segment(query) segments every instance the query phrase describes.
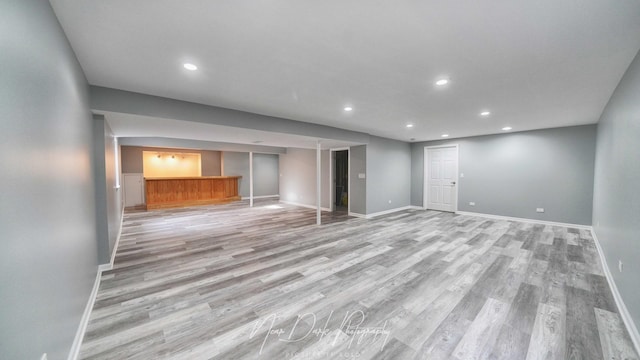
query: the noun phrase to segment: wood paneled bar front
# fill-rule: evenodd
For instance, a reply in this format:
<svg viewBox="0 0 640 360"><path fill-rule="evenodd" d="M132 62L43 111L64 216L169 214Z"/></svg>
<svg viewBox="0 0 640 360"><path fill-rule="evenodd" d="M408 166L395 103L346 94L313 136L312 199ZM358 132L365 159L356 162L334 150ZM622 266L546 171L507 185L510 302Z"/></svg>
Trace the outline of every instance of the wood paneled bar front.
<svg viewBox="0 0 640 360"><path fill-rule="evenodd" d="M236 201L241 199L238 193L238 182L241 176L211 176L209 177L187 177L165 178L145 178L146 207L148 210L153 209L179 207L210 204L225 203Z"/></svg>

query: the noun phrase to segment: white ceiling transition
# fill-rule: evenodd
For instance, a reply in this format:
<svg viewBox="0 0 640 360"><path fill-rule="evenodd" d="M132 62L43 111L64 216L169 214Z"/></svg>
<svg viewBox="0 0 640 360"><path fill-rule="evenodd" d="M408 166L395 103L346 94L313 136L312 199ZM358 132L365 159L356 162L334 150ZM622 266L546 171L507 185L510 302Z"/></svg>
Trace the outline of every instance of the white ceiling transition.
<svg viewBox="0 0 640 360"><path fill-rule="evenodd" d="M91 84L332 126L406 141L439 139L443 133L455 137L497 133L507 125L514 131L595 123L628 65L640 48L640 0L533 0L422 1L408 0L384 1L358 0L297 1L194 0L50 0ZM119 123L117 132L133 132L124 121ZM196 72L183 69L184 62L198 65ZM445 86L434 85L442 77L451 81ZM488 117L479 116L481 111L491 111Z"/></svg>

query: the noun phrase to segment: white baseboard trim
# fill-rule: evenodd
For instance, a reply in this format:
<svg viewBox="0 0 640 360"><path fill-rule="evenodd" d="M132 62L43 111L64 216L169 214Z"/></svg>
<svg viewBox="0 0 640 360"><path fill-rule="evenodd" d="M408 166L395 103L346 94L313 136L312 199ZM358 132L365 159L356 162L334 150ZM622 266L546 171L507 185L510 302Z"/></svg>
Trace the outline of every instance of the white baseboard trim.
<svg viewBox="0 0 640 360"><path fill-rule="evenodd" d="M99 271L105 271L112 270L115 258L119 244L122 233L123 223L124 211L124 207L123 207L120 219L120 224L118 233L111 256L110 261L108 264L103 264L99 265Z"/></svg>
<svg viewBox="0 0 640 360"><path fill-rule="evenodd" d="M609 286L619 311L619 314L623 321L634 345L637 353L640 353L640 335L636 326L618 290L610 270L600 243L594 230L591 228L591 233L595 243L602 264L603 270L608 281Z"/></svg>
<svg viewBox="0 0 640 360"><path fill-rule="evenodd" d="M483 217L492 219L516 221L524 222L547 225L560 226L589 230L591 233L598 252L603 269L606 278L615 301L621 318L629 334L637 352L640 353L640 334L618 290L602 249L601 245L595 232L591 226L565 223L554 222L531 219L510 217L479 213L459 211L455 214Z"/></svg>
<svg viewBox="0 0 640 360"><path fill-rule="evenodd" d="M109 263L98 265L96 277L93 288L86 306L78 329L67 360L76 360L79 354L80 349L84 336L97 295L102 274L105 271L112 270L116 253L118 248L122 233L124 212L124 206L123 206L117 238L115 242L113 251Z"/></svg>
<svg viewBox="0 0 640 360"><path fill-rule="evenodd" d="M366 215L358 213L350 212L349 211L348 216L349 216L361 218L366 218Z"/></svg>
<svg viewBox="0 0 640 360"><path fill-rule="evenodd" d="M369 214L366 215L366 218L369 219L388 214L405 210L412 209L419 209L421 208L415 206L409 205L410 206L406 206L387 210Z"/></svg>
<svg viewBox="0 0 640 360"><path fill-rule="evenodd" d="M102 264L98 265L98 270L100 273L111 270L113 269L113 265L108 263L106 264Z"/></svg>
<svg viewBox="0 0 640 360"><path fill-rule="evenodd" d="M94 284L88 301L85 308L69 354L68 360L76 360L78 357L80 349L84 336L96 298L101 278L102 272L99 267L98 267Z"/></svg>
<svg viewBox="0 0 640 360"><path fill-rule="evenodd" d="M279 202L290 205L296 206L313 209L317 209L317 207L313 205L302 204L288 201L280 200ZM321 211L325 211L329 212L332 210L330 209L325 207L321 207Z"/></svg>
<svg viewBox="0 0 640 360"><path fill-rule="evenodd" d="M257 199L274 198L278 198L280 195L278 194L274 194L276 195L272 195L254 196L253 198L254 200ZM241 200L248 200L251 198L249 197L241 197Z"/></svg>
<svg viewBox="0 0 640 360"><path fill-rule="evenodd" d="M461 215L474 216L487 218L499 220L516 221L530 223L546 225L558 226L574 228L587 230L591 230L591 226L587 225L583 225L557 222L547 221L532 219L512 217L480 213L461 211L457 211L454 213Z"/></svg>

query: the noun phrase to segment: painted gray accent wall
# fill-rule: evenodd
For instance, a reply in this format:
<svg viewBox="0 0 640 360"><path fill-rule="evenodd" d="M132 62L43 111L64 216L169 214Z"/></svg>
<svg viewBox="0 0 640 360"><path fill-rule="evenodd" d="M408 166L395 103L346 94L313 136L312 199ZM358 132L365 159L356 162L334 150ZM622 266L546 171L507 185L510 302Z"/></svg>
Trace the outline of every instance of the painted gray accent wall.
<svg viewBox="0 0 640 360"><path fill-rule="evenodd" d="M316 206L316 151L308 149L287 148L287 154L280 154L280 200L305 205ZM321 180L324 178L329 179L329 151L324 149L321 153ZM321 207L325 208L329 208L329 195L328 182L321 189Z"/></svg>
<svg viewBox="0 0 640 360"><path fill-rule="evenodd" d="M197 153L201 155L201 170L202 176L221 176L221 152L217 151L202 150L153 147L121 146L121 164L123 173L143 173L143 151L154 151L172 153Z"/></svg>
<svg viewBox="0 0 640 360"><path fill-rule="evenodd" d="M103 87L91 86L91 108L100 111L106 111L181 120L243 128L260 130L272 132L308 136L316 138L337 140L358 143L367 143L369 139L369 134L322 125L269 116L183 101Z"/></svg>
<svg viewBox="0 0 640 360"><path fill-rule="evenodd" d="M279 155L273 154L260 154L254 153L253 158L254 194L254 196L260 196L279 195Z"/></svg>
<svg viewBox="0 0 640 360"><path fill-rule="evenodd" d="M364 145L350 147L350 169L349 192L350 212L359 214L366 215L367 179L366 180L367 170L367 146ZM362 173L366 175L364 179L360 179L357 175Z"/></svg>
<svg viewBox="0 0 640 360"><path fill-rule="evenodd" d="M201 151L201 172L202 176L221 176L221 152L217 151Z"/></svg>
<svg viewBox="0 0 640 360"><path fill-rule="evenodd" d="M239 195L242 197L249 197L250 193L250 189L249 153L242 152L230 152L226 151L222 152L223 172L223 176L243 176L239 181Z"/></svg>
<svg viewBox="0 0 640 360"><path fill-rule="evenodd" d="M121 166L123 174L133 174L131 173L142 174L143 172L143 148L135 146L121 146Z"/></svg>
<svg viewBox="0 0 640 360"><path fill-rule="evenodd" d="M0 158L2 169L0 173L0 235L2 246L0 253L0 356L4 359L38 359L46 352L50 360L67 358L96 277L97 261L95 206L93 171L93 130L86 79L48 1L42 0L6 0L0 2Z"/></svg>
<svg viewBox="0 0 640 360"><path fill-rule="evenodd" d="M98 247L97 252L99 264L106 264L110 261L122 222L122 212L124 204L122 200L122 195L116 179L120 177L119 171L116 167L116 151L117 141L104 117L99 115L94 115L93 119L94 129L94 157L95 165L94 170L96 205L96 227Z"/></svg>
<svg viewBox="0 0 640 360"><path fill-rule="evenodd" d="M366 189L366 215L392 209L409 206L411 202L410 196L411 190L411 148L410 143L372 136L367 148L366 164L367 174Z"/></svg>
<svg viewBox="0 0 640 360"><path fill-rule="evenodd" d="M640 191L640 52L626 72L605 109L598 125L593 208L593 218L594 230L604 251L606 261L625 304L636 325L640 325L640 289L638 278L640 271ZM624 267L622 274L618 270L618 260L623 261Z"/></svg>
<svg viewBox="0 0 640 360"><path fill-rule="evenodd" d="M587 225L591 224L596 129L594 125L550 129L418 143L412 144L412 205L423 206L424 147L447 144L459 144L459 172L465 175L458 180L459 187L458 210L506 216ZM538 207L546 209L544 213L535 212ZM476 206L470 206L468 202L475 202Z"/></svg>

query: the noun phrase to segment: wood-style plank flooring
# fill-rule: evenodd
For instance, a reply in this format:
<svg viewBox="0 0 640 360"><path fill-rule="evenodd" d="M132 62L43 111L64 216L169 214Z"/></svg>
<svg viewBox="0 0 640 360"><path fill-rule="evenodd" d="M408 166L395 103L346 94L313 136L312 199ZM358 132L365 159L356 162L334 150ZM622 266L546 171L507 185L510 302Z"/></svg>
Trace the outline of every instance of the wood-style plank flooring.
<svg viewBox="0 0 640 360"><path fill-rule="evenodd" d="M369 220L324 214L324 225L315 226L315 211L274 202L258 202L253 209L241 202L229 205L127 213L113 271L104 272L81 350L81 359L638 359L611 295L591 234L586 230L489 219L431 211L409 210Z"/></svg>

